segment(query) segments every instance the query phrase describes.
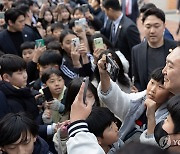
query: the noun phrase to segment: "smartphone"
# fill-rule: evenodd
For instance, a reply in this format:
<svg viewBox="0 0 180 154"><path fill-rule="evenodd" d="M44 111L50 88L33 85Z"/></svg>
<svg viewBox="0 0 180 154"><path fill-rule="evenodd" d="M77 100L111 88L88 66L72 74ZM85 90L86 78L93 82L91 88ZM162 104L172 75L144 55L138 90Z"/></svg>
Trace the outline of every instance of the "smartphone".
<svg viewBox="0 0 180 154"><path fill-rule="evenodd" d="M88 4L84 4L80 7L82 7L83 13L85 13L89 11Z"/></svg>
<svg viewBox="0 0 180 154"><path fill-rule="evenodd" d="M85 84L83 96L83 101L85 105L86 103L85 104L86 99L86 95L88 87L89 81L89 77L85 77L83 80L84 83L85 81Z"/></svg>
<svg viewBox="0 0 180 154"><path fill-rule="evenodd" d="M101 37L99 38L95 38L94 41L94 45L96 49L103 49L104 47L103 39Z"/></svg>
<svg viewBox="0 0 180 154"><path fill-rule="evenodd" d="M71 44L75 47L78 47L80 45L80 41L78 37L74 38L73 38L71 43L73 43Z"/></svg>
<svg viewBox="0 0 180 154"><path fill-rule="evenodd" d="M106 69L111 79L115 82L116 82L119 72L119 67L115 61L109 56L106 56Z"/></svg>
<svg viewBox="0 0 180 154"><path fill-rule="evenodd" d="M42 89L42 90L44 94L44 96L47 102L54 100L53 99L53 97L49 88L50 87L46 87Z"/></svg>
<svg viewBox="0 0 180 154"><path fill-rule="evenodd" d="M0 19L4 19L4 16L5 12L0 12Z"/></svg>
<svg viewBox="0 0 180 154"><path fill-rule="evenodd" d="M41 47L45 46L44 40L42 39L37 39L39 40L35 40L35 43L36 47Z"/></svg>
<svg viewBox="0 0 180 154"><path fill-rule="evenodd" d="M75 26L82 26L82 24L79 20L75 20Z"/></svg>

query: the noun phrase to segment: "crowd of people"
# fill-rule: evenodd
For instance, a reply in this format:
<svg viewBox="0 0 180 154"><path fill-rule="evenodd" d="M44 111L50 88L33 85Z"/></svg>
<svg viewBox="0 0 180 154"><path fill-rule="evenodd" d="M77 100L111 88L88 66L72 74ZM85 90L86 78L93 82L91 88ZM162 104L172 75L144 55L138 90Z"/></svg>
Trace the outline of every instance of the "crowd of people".
<svg viewBox="0 0 180 154"><path fill-rule="evenodd" d="M165 153L169 154L180 153L180 127L179 123L180 115L180 82L179 78L180 72L180 40L176 40L166 26L166 14L153 3L145 3L140 6L138 0L41 0L2 0L0 7L0 154L77 154L81 153L94 154L133 154L142 152L146 154L152 153L156 154ZM142 38L137 25L137 20L141 21L145 36Z"/></svg>

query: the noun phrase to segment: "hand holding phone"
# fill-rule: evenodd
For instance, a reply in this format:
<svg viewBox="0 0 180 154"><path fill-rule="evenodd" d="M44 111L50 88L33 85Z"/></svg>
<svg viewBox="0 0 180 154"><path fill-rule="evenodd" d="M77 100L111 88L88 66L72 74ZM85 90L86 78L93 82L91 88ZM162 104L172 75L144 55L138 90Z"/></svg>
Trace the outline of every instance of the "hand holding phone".
<svg viewBox="0 0 180 154"><path fill-rule="evenodd" d="M115 61L109 56L107 54L106 59L106 69L111 79L115 82L118 76L119 72L119 67Z"/></svg>
<svg viewBox="0 0 180 154"><path fill-rule="evenodd" d="M80 7L82 7L83 13L85 13L89 11L88 4L84 4Z"/></svg>
<svg viewBox="0 0 180 154"><path fill-rule="evenodd" d="M84 104L86 104L85 100L86 102L86 95L88 87L89 81L89 77L85 77L83 80L84 83L85 81L85 84L83 96L83 100Z"/></svg>
<svg viewBox="0 0 180 154"><path fill-rule="evenodd" d="M72 44L76 49L79 45L80 47L80 41L78 37L74 38L73 37L71 44L72 42Z"/></svg>
<svg viewBox="0 0 180 154"><path fill-rule="evenodd" d="M103 40L100 36L100 38L96 38L94 39L94 43L95 49L104 49L104 45Z"/></svg>
<svg viewBox="0 0 180 154"><path fill-rule="evenodd" d="M5 12L0 12L0 19L4 19L4 16Z"/></svg>
<svg viewBox="0 0 180 154"><path fill-rule="evenodd" d="M36 47L44 47L45 45L45 43L43 39L37 39L39 40L35 40L35 43Z"/></svg>
<svg viewBox="0 0 180 154"><path fill-rule="evenodd" d="M53 97L49 88L50 87L46 87L42 89L42 90L44 94L44 96L47 102L49 102L53 100Z"/></svg>

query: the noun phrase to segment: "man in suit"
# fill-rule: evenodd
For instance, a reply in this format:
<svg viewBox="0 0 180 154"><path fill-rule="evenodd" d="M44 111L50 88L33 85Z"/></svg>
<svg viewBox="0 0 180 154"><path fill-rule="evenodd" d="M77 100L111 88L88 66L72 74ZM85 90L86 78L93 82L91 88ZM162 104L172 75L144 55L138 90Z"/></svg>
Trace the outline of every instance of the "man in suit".
<svg viewBox="0 0 180 154"><path fill-rule="evenodd" d="M20 45L24 42L24 37L23 39L22 31L25 25L25 16L23 12L18 9L14 8L12 8L5 12L5 20L7 25L7 29L1 32L0 33L0 50L7 54L7 53L11 54L15 54L21 56L22 54L20 49Z"/></svg>
<svg viewBox="0 0 180 154"><path fill-rule="evenodd" d="M136 21L139 15L138 0L122 0L122 9L123 13L133 21L134 21L135 24L136 22Z"/></svg>
<svg viewBox="0 0 180 154"><path fill-rule="evenodd" d="M129 62L130 64L130 69L129 74L131 77L131 51L132 47L140 43L140 36L137 27L133 21L127 17L122 13L122 9L118 0L104 0L103 2L103 6L106 14L110 20L112 20L111 24L107 24L108 27L106 27L105 35L113 44L115 49L119 49Z"/></svg>
<svg viewBox="0 0 180 154"><path fill-rule="evenodd" d="M174 49L176 46L176 42L164 38L165 22L165 15L163 11L157 8L151 8L146 11L143 15L142 19L146 40L132 48L132 75L134 76L134 80L135 86L139 91L145 90L151 73L156 68L165 66L166 61L166 57L169 53L169 49Z"/></svg>

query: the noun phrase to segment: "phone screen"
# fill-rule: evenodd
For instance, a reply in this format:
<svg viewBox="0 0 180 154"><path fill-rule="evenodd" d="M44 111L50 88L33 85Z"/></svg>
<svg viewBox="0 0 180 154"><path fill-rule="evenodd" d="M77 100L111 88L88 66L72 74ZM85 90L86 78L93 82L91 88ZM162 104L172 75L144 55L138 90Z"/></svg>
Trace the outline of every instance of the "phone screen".
<svg viewBox="0 0 180 154"><path fill-rule="evenodd" d="M94 41L94 45L96 49L103 49L104 48L103 39L101 38L95 38Z"/></svg>
<svg viewBox="0 0 180 154"><path fill-rule="evenodd" d="M0 19L4 19L4 16L5 12L0 12Z"/></svg>
<svg viewBox="0 0 180 154"><path fill-rule="evenodd" d="M48 102L53 100L53 97L50 91L49 87L46 87L41 90L43 91L46 101Z"/></svg>
<svg viewBox="0 0 180 154"><path fill-rule="evenodd" d="M44 40L42 39L37 39L39 40L35 40L35 43L36 47L41 47L45 46Z"/></svg>

